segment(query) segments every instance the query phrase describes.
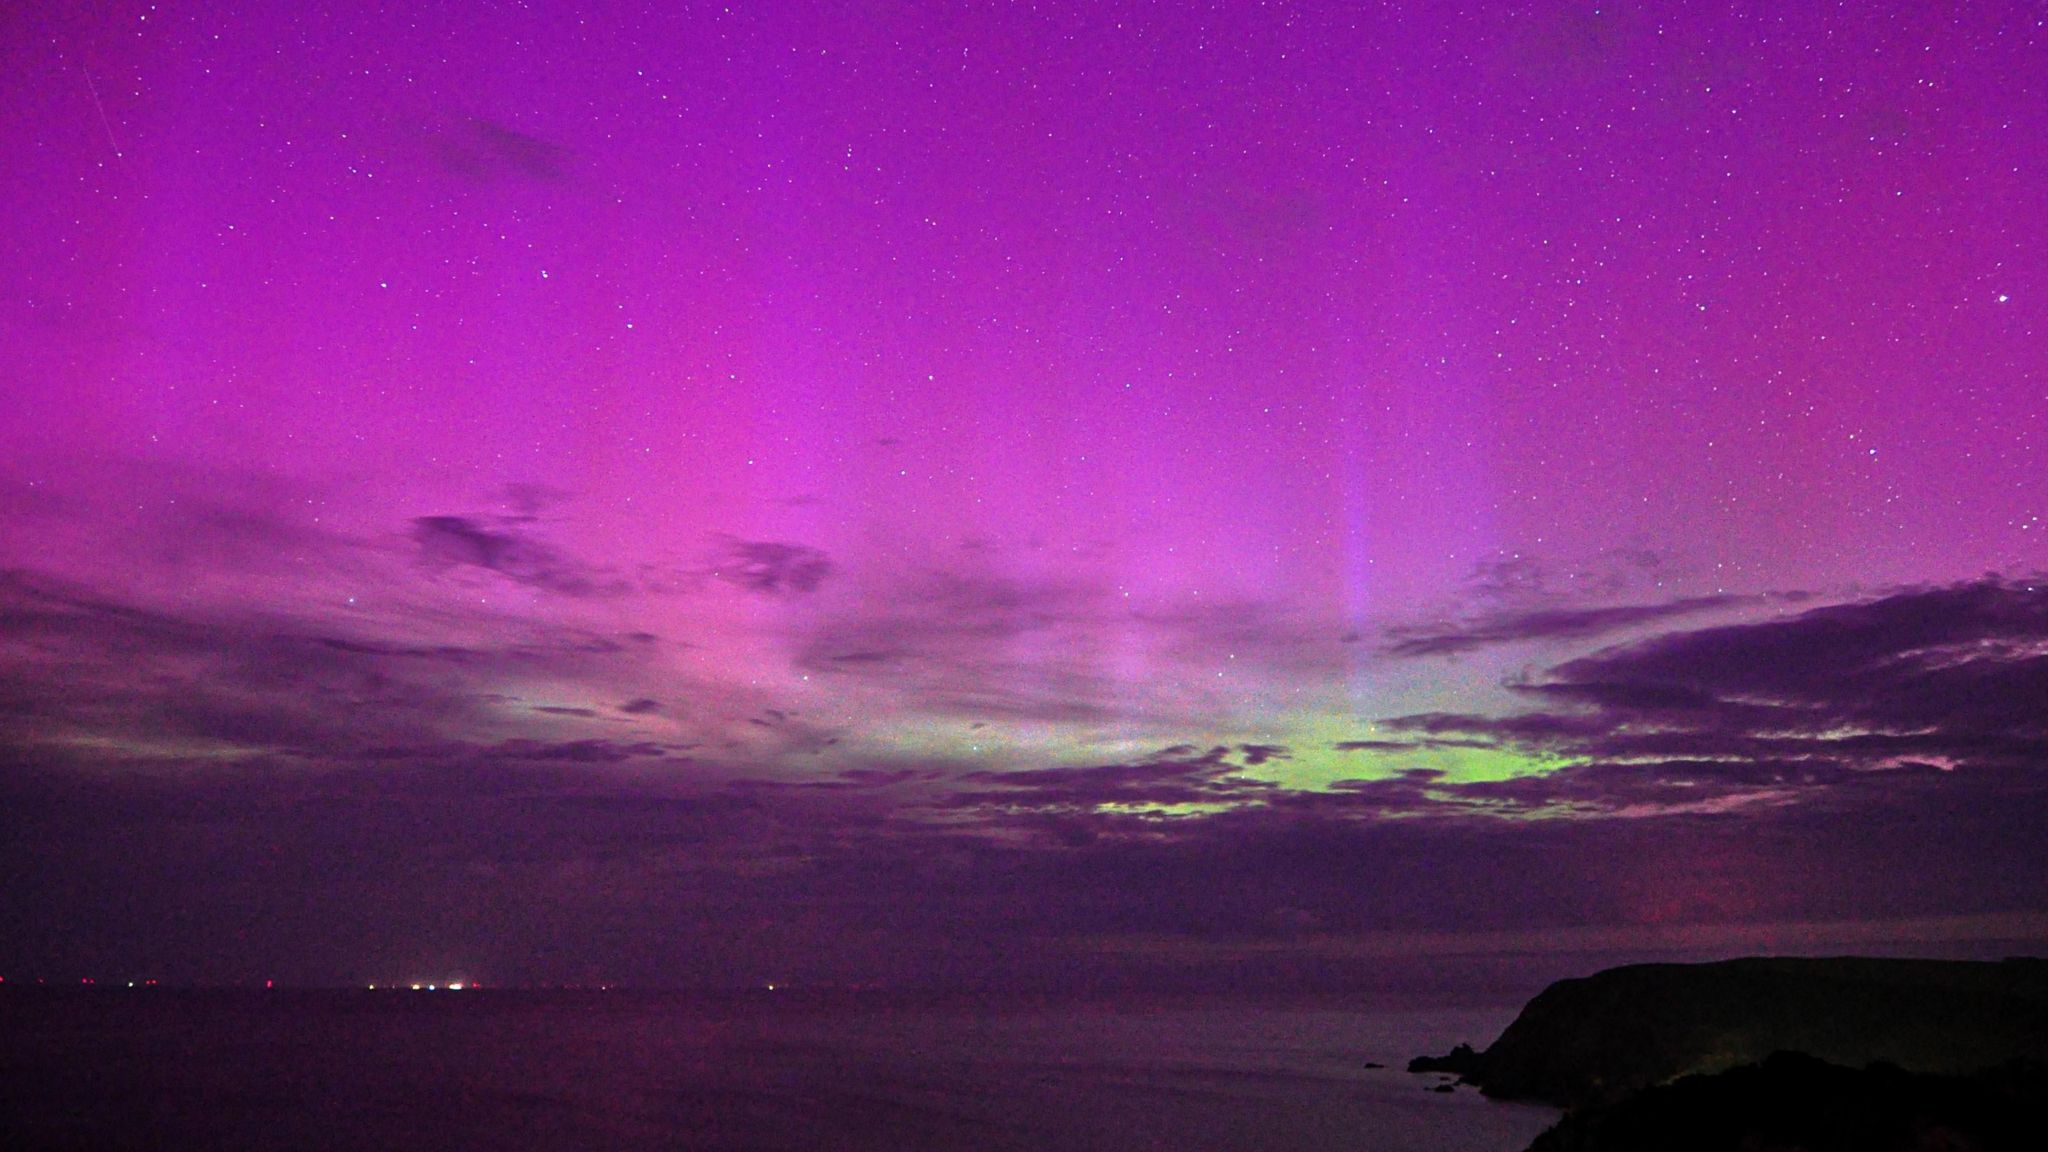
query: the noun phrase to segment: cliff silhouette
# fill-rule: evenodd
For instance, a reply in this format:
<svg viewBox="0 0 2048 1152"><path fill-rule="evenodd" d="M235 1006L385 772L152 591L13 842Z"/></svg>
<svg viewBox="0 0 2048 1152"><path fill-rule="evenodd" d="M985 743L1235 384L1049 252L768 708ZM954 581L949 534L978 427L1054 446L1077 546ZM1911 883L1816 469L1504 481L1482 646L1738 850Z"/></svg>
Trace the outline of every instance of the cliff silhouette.
<svg viewBox="0 0 2048 1152"><path fill-rule="evenodd" d="M1910 1072L1882 1063L1855 1070L1801 1054L1782 1051L1761 1062L1710 1075L1694 1075L1640 1091L1616 1103L1577 1109L1537 1138L1528 1152L1736 1152L1740 1150L1779 1149L1806 1152L2038 1152L2048 1144L2048 1066L2017 1061L1965 1077Z"/></svg>
<svg viewBox="0 0 2048 1152"><path fill-rule="evenodd" d="M1754 958L1703 964L1651 964L1622 967L1554 984L1535 997L1492 1045L1480 1052L1463 1045L1442 1057L1418 1057L1410 1071L1451 1071L1492 1097L1546 1102L1576 1111L1611 1106L1655 1085L1762 1063L1779 1052L1801 1053L1855 1074L1877 1063L1902 1074L1963 1078L2018 1061L2048 1062L2048 960L2028 958L1991 962L1840 958Z"/></svg>

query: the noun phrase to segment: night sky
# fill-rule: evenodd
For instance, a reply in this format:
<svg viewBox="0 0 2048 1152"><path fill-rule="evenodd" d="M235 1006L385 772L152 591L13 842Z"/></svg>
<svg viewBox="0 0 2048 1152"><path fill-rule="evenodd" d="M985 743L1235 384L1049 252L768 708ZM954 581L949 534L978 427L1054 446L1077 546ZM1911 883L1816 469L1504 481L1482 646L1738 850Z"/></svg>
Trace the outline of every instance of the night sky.
<svg viewBox="0 0 2048 1152"><path fill-rule="evenodd" d="M0 978L988 983L1076 980L1309 981L1456 954L1887 949L1991 956L2048 942L2048 27L2039 4L1266 4L490 5L9 5L0 41Z"/></svg>

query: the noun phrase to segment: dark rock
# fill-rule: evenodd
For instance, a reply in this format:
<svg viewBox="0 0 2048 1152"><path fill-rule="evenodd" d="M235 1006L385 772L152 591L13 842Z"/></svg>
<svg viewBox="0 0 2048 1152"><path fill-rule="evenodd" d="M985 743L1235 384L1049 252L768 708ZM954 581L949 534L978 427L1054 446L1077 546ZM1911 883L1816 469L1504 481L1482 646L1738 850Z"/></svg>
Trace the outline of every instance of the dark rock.
<svg viewBox="0 0 2048 1152"><path fill-rule="evenodd" d="M1913 1073L1884 1063L1855 1070L1794 1053L1777 1053L1762 1062L1710 1075L1695 1075L1641 1091L1617 1103L1576 1110L1537 1138L1528 1152L1734 1152L1758 1149L1799 1149L1808 1152L1961 1152L2031 1152L2048 1146L2048 1066L2016 1062L1965 1077Z"/></svg>
<svg viewBox="0 0 2048 1152"><path fill-rule="evenodd" d="M1410 1073L1447 1072L1463 1077L1482 1069L1482 1055L1474 1050L1469 1044L1460 1043L1449 1052L1440 1057L1419 1056L1408 1062L1407 1069Z"/></svg>
<svg viewBox="0 0 2048 1152"><path fill-rule="evenodd" d="M2022 1058L2048 1060L2048 960L2017 959L1994 963L1847 958L1749 959L1697 965L1642 965L1611 969L1586 978L1558 982L1539 994L1484 1053L1462 1044L1444 1056L1417 1058L1410 1071L1452 1071L1493 1097L1539 1100L1569 1108L1612 1103L1638 1090L1694 1073L1712 1073L1758 1062L1778 1051L1802 1052L1851 1069L1881 1061L1911 1072L1959 1075Z"/></svg>
<svg viewBox="0 0 2048 1152"><path fill-rule="evenodd" d="M1387 1066L1382 1063L1369 1061L1363 1064L1363 1069L1372 1070L1383 1069Z"/></svg>
<svg viewBox="0 0 2048 1152"><path fill-rule="evenodd" d="M1429 1091L1440 1093L1450 1093L1454 1092L1456 1087L1454 1083L1440 1083L1429 1087Z"/></svg>

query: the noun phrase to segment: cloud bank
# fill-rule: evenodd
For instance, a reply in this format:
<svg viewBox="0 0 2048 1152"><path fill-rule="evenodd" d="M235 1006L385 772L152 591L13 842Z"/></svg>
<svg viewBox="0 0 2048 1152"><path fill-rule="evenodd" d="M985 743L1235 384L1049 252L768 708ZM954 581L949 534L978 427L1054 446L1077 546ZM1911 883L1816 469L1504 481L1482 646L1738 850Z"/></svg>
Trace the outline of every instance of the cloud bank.
<svg viewBox="0 0 2048 1152"><path fill-rule="evenodd" d="M2048 886L2048 587L1995 578L1816 606L1710 597L1611 607L1543 603L1536 592L1450 627L1389 629L1379 645L1351 645L1275 605L1135 612L1086 582L978 568L917 571L879 583L815 546L731 538L706 581L649 592L539 535L530 516L423 515L387 537L321 532L298 522L200 513L237 539L284 538L323 564L335 587L295 575L291 599L196 596L15 568L0 575L0 862L17 881L0 894L0 957L10 968L125 964L140 948L158 970L225 978L287 968L311 980L394 974L449 956L508 977L751 983L767 972L960 984L1145 979L1315 981L1334 963L1364 981L1396 940L1596 930L1609 940L1765 924L2029 915ZM1358 738L1271 731L1218 740L1202 712L1219 670L1284 686L1344 672L1351 657L1428 670L1528 640L1566 648L1565 658L1509 677L1500 709L1356 715ZM1133 721L1186 736L1099 756L1060 736ZM673 636L723 616L747 604L760 634ZM1324 756L1353 775L1307 783ZM1685 628L1714 612L1752 618ZM509 588L533 601L484 604Z"/></svg>

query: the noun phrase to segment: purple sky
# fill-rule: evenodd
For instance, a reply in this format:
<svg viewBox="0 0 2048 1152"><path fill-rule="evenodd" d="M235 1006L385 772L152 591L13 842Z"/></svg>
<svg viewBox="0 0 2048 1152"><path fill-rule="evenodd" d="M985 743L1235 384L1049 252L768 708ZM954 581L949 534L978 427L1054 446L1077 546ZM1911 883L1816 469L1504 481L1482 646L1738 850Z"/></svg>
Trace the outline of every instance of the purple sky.
<svg viewBox="0 0 2048 1152"><path fill-rule="evenodd" d="M2048 942L2048 25L2032 4L1707 10L1698 5L1192 5L489 6L19 7L0 17L6 96L0 103L0 782L0 976L153 973L196 979L1044 980L1075 972L1306 981L1434 954L1873 947L1992 953Z"/></svg>

